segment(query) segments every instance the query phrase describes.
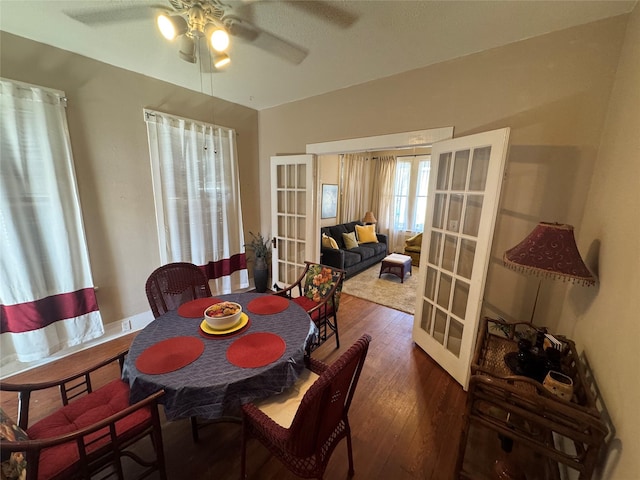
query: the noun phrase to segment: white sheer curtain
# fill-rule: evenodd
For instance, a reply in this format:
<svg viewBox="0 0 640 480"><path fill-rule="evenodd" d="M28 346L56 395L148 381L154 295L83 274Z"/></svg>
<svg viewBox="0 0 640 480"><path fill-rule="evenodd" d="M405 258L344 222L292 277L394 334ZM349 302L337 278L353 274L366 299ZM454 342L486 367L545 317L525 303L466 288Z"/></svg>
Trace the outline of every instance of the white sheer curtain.
<svg viewBox="0 0 640 480"><path fill-rule="evenodd" d="M372 163L368 154L344 154L342 160L342 169L343 173L341 193L342 191L342 198L340 204L340 212L339 221L343 223L362 219L367 210L369 210L371 195L371 175Z"/></svg>
<svg viewBox="0 0 640 480"><path fill-rule="evenodd" d="M162 264L181 261L193 263L201 267L213 282L212 291L219 293L227 293L248 286L238 171L234 130L145 109L145 115L149 142L161 259Z"/></svg>
<svg viewBox="0 0 640 480"><path fill-rule="evenodd" d="M395 183L397 160L394 155L384 155L377 158L375 165L375 176L378 180L377 188L374 188L374 193L372 199L372 208L378 222L377 227L378 232L387 234L389 243L388 245L391 252L397 251L396 246L402 234L396 231L395 226L395 216L396 212L394 203Z"/></svg>
<svg viewBox="0 0 640 480"><path fill-rule="evenodd" d="M104 330L98 307L91 273L66 119L64 93L0 78L0 306L2 365L17 360L23 362L39 360L59 350L79 344L102 335Z"/></svg>

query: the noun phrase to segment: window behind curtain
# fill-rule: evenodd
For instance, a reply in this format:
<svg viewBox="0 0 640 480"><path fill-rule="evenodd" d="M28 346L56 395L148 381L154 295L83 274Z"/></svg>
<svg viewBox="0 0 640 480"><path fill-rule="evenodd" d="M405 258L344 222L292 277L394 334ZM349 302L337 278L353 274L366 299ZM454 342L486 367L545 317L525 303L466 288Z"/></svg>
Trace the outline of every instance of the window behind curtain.
<svg viewBox="0 0 640 480"><path fill-rule="evenodd" d="M158 229L161 263L188 262L200 266L209 279L213 281L212 290L218 293L227 293L237 289L248 287L239 182L234 130L149 110L145 110L148 134Z"/></svg>
<svg viewBox="0 0 640 480"><path fill-rule="evenodd" d="M65 110L66 102L63 92L3 79L0 83L0 315L2 331L1 347L3 364L16 359L23 362L39 360L61 349L79 344L102 335L104 331L94 289L80 206Z"/></svg>
<svg viewBox="0 0 640 480"><path fill-rule="evenodd" d="M419 156L415 157L397 157L394 196L394 226L397 231L404 231L413 233L422 232L424 228L424 220L426 212L430 165L430 156Z"/></svg>

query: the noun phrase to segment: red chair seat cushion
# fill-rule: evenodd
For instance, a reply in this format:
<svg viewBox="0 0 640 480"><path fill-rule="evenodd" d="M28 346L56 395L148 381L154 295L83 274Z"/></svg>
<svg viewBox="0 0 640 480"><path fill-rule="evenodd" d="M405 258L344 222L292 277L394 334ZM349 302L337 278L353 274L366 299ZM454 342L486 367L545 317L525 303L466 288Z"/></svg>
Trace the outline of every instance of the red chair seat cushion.
<svg viewBox="0 0 640 480"><path fill-rule="evenodd" d="M27 430L30 439L44 439L66 434L91 425L129 407L129 388L128 384L118 379L89 394L72 401L67 405L32 425ZM79 453L76 442L72 442L45 449L41 453L39 465L38 478L42 479L55 477L64 473L65 476L74 471L76 463L79 459ZM144 408L134 412L116 423L116 432L119 437L129 437L134 435L145 428L151 420L151 413L149 408ZM85 437L85 445L95 439L100 439L87 446L87 453L94 453L110 444L110 437L99 438L108 433L108 427Z"/></svg>
<svg viewBox="0 0 640 480"><path fill-rule="evenodd" d="M318 305L318 303L304 296L300 296L291 300L303 308L307 312ZM323 307L311 313L310 315L313 321L316 322L320 320L320 315L325 311L325 307ZM327 316L332 315L333 313L333 306L328 304L327 303L326 308Z"/></svg>

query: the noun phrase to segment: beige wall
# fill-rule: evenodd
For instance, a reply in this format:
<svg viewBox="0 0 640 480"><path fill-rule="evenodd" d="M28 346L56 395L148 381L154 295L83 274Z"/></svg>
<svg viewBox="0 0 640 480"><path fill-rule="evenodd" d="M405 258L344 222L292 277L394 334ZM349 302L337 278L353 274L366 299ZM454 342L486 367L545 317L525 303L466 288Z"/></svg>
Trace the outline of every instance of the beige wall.
<svg viewBox="0 0 640 480"><path fill-rule="evenodd" d="M144 107L233 128L237 131L241 191L246 232L259 230L259 213L255 207L258 202L254 194L259 189L257 168L257 111L207 96L58 49L0 31L0 70L3 77L65 91L68 100L67 115L94 280L98 288L98 300L104 322L109 323L149 310L144 288L146 277L160 264L146 129L142 111Z"/></svg>
<svg viewBox="0 0 640 480"><path fill-rule="evenodd" d="M269 156L305 152L306 144L432 128L448 125L455 126L455 137L503 127L511 127L510 150L487 285L486 306L491 313L513 320L529 320L538 280L502 268L502 253L517 243L541 220L574 224L580 239L579 228L610 91L621 46L627 17L623 16L561 31L409 72L259 112L261 198L268 198ZM556 328L565 288L561 282L544 282L536 313L537 323ZM261 220L268 223L269 202L261 204Z"/></svg>
<svg viewBox="0 0 640 480"><path fill-rule="evenodd" d="M319 179L318 183L319 187L316 201L318 205L320 205L322 194L322 184L329 184L340 185L340 160L339 155L324 155L318 157L318 177ZM320 219L320 227L335 225L337 220L335 216L332 218ZM340 190L338 193L338 198L340 198Z"/></svg>
<svg viewBox="0 0 640 480"><path fill-rule="evenodd" d="M529 321L538 281L502 267L502 252L518 243L540 221L553 221L575 225L577 242L590 267L594 267L593 240L601 241L599 271L607 286L601 284L598 291L551 280L543 281L534 322L562 334L576 336L578 352L584 350L596 368L596 380L602 384L605 401L613 404L623 450L633 452L622 457L616 473L604 478L627 480L639 478L637 401L638 335L638 226L638 142L638 10L636 6L630 34L624 40L628 16L614 18L545 35L473 55L259 112L261 197L268 192L268 158L272 155L305 152L305 144L454 125L456 137L503 127L511 127L509 156L485 294L485 312L512 320ZM611 153L598 152L612 87L617 79L604 141ZM574 324L575 312L562 312L565 297L583 316ZM269 203L262 206L262 222L268 222ZM622 70L616 79L618 61L624 43Z"/></svg>
<svg viewBox="0 0 640 480"><path fill-rule="evenodd" d="M595 289L573 289L567 292L562 313L562 328L584 349L583 353L591 366L616 430L616 439L612 442L607 464L602 478L633 480L640 478L640 386L638 371L640 364L638 341L640 337L640 84L640 6L636 5L630 17L609 104L600 147L584 211L578 245L600 279Z"/></svg>

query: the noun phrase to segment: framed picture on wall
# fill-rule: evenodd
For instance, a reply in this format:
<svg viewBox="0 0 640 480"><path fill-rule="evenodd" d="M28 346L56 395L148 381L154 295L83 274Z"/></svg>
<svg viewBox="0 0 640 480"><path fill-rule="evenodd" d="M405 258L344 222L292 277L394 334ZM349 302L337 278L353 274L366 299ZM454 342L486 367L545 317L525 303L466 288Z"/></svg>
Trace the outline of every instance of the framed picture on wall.
<svg viewBox="0 0 640 480"><path fill-rule="evenodd" d="M338 189L338 185L328 184L322 184L322 191L321 216L322 219L329 218L333 218L337 216L337 205Z"/></svg>

